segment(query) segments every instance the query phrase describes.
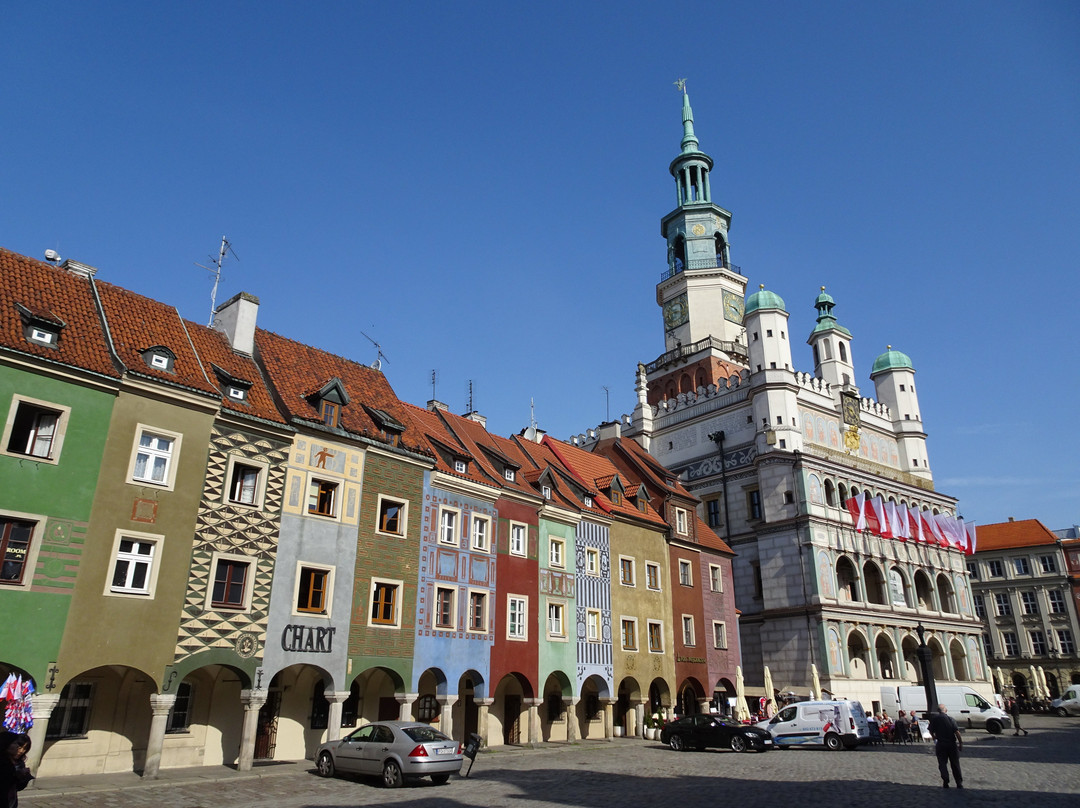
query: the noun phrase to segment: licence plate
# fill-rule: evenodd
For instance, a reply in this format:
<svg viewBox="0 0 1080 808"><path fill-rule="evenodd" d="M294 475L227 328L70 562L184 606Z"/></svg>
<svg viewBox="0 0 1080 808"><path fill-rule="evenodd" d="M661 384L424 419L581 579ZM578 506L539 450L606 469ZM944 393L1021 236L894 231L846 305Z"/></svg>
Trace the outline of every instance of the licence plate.
<svg viewBox="0 0 1080 808"><path fill-rule="evenodd" d="M437 755L448 755L453 753L454 749L449 747L444 748L439 748L435 750Z"/></svg>
<svg viewBox="0 0 1080 808"><path fill-rule="evenodd" d="M770 740L765 740L763 741L764 745L771 745L773 742Z"/></svg>

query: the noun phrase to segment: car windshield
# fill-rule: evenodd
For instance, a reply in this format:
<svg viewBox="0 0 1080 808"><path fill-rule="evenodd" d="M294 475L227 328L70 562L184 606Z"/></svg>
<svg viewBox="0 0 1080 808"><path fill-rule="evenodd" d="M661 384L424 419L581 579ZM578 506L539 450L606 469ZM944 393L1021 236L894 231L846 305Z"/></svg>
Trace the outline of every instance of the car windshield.
<svg viewBox="0 0 1080 808"><path fill-rule="evenodd" d="M432 727L424 726L407 727L402 730L411 740L418 742L429 742L446 741L450 740L447 736Z"/></svg>

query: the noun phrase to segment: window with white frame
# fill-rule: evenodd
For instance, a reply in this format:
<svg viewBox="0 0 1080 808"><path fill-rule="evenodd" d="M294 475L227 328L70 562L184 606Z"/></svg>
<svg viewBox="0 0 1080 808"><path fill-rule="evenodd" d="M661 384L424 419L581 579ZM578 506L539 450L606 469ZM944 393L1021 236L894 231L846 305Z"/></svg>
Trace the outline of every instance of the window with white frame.
<svg viewBox="0 0 1080 808"><path fill-rule="evenodd" d="M600 610L594 609L586 609L586 637L589 642L599 642L601 635L601 614Z"/></svg>
<svg viewBox="0 0 1080 808"><path fill-rule="evenodd" d="M972 580L979 580L978 571L978 565L974 562L967 562L966 567L969 575Z"/></svg>
<svg viewBox="0 0 1080 808"><path fill-rule="evenodd" d="M984 633L982 636L982 640L984 648L984 656L989 659L994 657L993 647L991 638L989 634Z"/></svg>
<svg viewBox="0 0 1080 808"><path fill-rule="evenodd" d="M1058 590L1048 590L1047 593L1051 613L1056 614L1061 614L1065 613L1065 598L1063 593Z"/></svg>
<svg viewBox="0 0 1080 808"><path fill-rule="evenodd" d="M485 552L489 551L490 547L490 518L474 515L471 518L471 542L473 550Z"/></svg>
<svg viewBox="0 0 1080 808"><path fill-rule="evenodd" d="M171 488L175 480L175 465L179 454L181 438L179 434L139 426L136 433L136 444L134 448L129 475L131 481L143 484L152 484Z"/></svg>
<svg viewBox="0 0 1080 808"><path fill-rule="evenodd" d="M312 477L309 483L308 502L307 510L309 514L333 518L337 517L339 505L339 485L337 481L322 479Z"/></svg>
<svg viewBox="0 0 1080 808"><path fill-rule="evenodd" d="M987 566L989 577L1004 577L1002 561L999 559L992 559L987 561Z"/></svg>
<svg viewBox="0 0 1080 808"><path fill-rule="evenodd" d="M1045 656L1047 653L1047 645L1044 632L1040 630L1031 630L1029 634L1033 655L1038 656Z"/></svg>
<svg viewBox="0 0 1080 808"><path fill-rule="evenodd" d="M504 478L508 481L514 482L516 475L514 470L508 467L504 469Z"/></svg>
<svg viewBox="0 0 1080 808"><path fill-rule="evenodd" d="M565 604L558 602L548 602L548 634L550 638L565 638Z"/></svg>
<svg viewBox="0 0 1080 808"><path fill-rule="evenodd" d="M687 535L688 531L688 515L686 510L681 508L675 508L676 524L676 532L680 535Z"/></svg>
<svg viewBox="0 0 1080 808"><path fill-rule="evenodd" d="M114 543L111 577L107 593L140 596L152 596L156 582L160 547L163 537L154 535L122 533L118 531Z"/></svg>
<svg viewBox="0 0 1080 808"><path fill-rule="evenodd" d="M333 568L297 562L295 612L307 614L329 614L333 573Z"/></svg>
<svg viewBox="0 0 1080 808"><path fill-rule="evenodd" d="M583 499L584 505L587 508L593 508L593 498L589 495L585 495Z"/></svg>
<svg viewBox="0 0 1080 808"><path fill-rule="evenodd" d="M434 594L434 605L433 624L434 628L444 630L453 630L456 626L456 588L436 586Z"/></svg>
<svg viewBox="0 0 1080 808"><path fill-rule="evenodd" d="M510 522L509 554L519 556L525 556L527 551L527 525L520 523Z"/></svg>
<svg viewBox="0 0 1080 808"><path fill-rule="evenodd" d="M467 466L466 461L458 459L454 461L454 468L455 472L463 474L467 472Z"/></svg>
<svg viewBox="0 0 1080 808"><path fill-rule="evenodd" d="M215 609L246 610L250 604L252 573L252 561L249 557L218 554L214 554L212 561L213 579L210 594L210 607Z"/></svg>
<svg viewBox="0 0 1080 808"><path fill-rule="evenodd" d="M663 634L663 624L659 621L650 620L647 625L647 629L650 653L655 653L662 654L664 651Z"/></svg>
<svg viewBox="0 0 1080 808"><path fill-rule="evenodd" d="M226 493L226 498L229 503L257 507L261 505L265 486L266 466L237 456L229 456L226 474L228 482Z"/></svg>
<svg viewBox="0 0 1080 808"><path fill-rule="evenodd" d="M458 541L457 528L459 512L453 509L442 507L439 511L439 527L438 542L449 545L457 545Z"/></svg>
<svg viewBox="0 0 1080 808"><path fill-rule="evenodd" d="M660 576L660 570L659 565L651 562L646 562L645 567L647 588L651 590L657 591L661 589Z"/></svg>
<svg viewBox="0 0 1080 808"><path fill-rule="evenodd" d="M1006 656L1019 656L1020 652L1019 642L1016 633L1009 631L1005 631L1001 633L1003 651Z"/></svg>
<svg viewBox="0 0 1080 808"><path fill-rule="evenodd" d="M565 567L565 543L562 539L551 538L549 542L549 562L551 567Z"/></svg>
<svg viewBox="0 0 1080 808"><path fill-rule="evenodd" d="M685 646L692 647L696 645L694 626L694 618L690 615L682 615L683 642Z"/></svg>
<svg viewBox="0 0 1080 808"><path fill-rule="evenodd" d="M679 570L680 584L683 586L692 587L693 583L692 566L691 562L684 560L679 560Z"/></svg>
<svg viewBox="0 0 1080 808"><path fill-rule="evenodd" d="M726 649L727 647L726 625L724 622L714 621L713 624L713 637L714 647L718 649Z"/></svg>
<svg viewBox="0 0 1080 808"><path fill-rule="evenodd" d="M528 601L526 597L511 594L507 596L507 637L511 640L528 640L527 624Z"/></svg>
<svg viewBox="0 0 1080 808"><path fill-rule="evenodd" d="M468 632L484 632L488 631L487 604L488 593L480 590L469 590Z"/></svg>
<svg viewBox="0 0 1080 808"><path fill-rule="evenodd" d="M586 574L595 576L600 574L600 554L598 549L594 548L587 548L585 552L586 570Z"/></svg>
<svg viewBox="0 0 1080 808"><path fill-rule="evenodd" d="M619 560L620 570L620 584L627 586L635 586L635 559L624 556L620 556Z"/></svg>
<svg viewBox="0 0 1080 808"><path fill-rule="evenodd" d="M56 464L59 459L63 438L66 431L70 409L46 402L15 395L5 425L2 445L4 453Z"/></svg>
<svg viewBox="0 0 1080 808"><path fill-rule="evenodd" d="M621 623L621 627L622 649L626 651L635 651L638 649L637 642L637 623L636 619L628 618L622 618Z"/></svg>
<svg viewBox="0 0 1080 808"><path fill-rule="evenodd" d="M722 567L718 565L712 565L711 563L709 568L710 574L710 587L712 592L723 592L723 584Z"/></svg>
<svg viewBox="0 0 1080 808"><path fill-rule="evenodd" d="M1012 614L1012 609L1008 594L1009 593L995 593L994 597L995 599L996 612L998 616L1008 616Z"/></svg>
<svg viewBox="0 0 1080 808"><path fill-rule="evenodd" d="M70 682L62 688L59 700L50 716L46 732L47 740L85 737L88 731L93 691L93 684L89 682Z"/></svg>
<svg viewBox="0 0 1080 808"><path fill-rule="evenodd" d="M986 617L986 610L983 595L979 594L973 594L973 598L975 613L977 617L982 618Z"/></svg>
<svg viewBox="0 0 1080 808"><path fill-rule="evenodd" d="M1020 594L1023 614L1028 615L1037 615L1039 612L1037 597L1035 591L1022 591Z"/></svg>
<svg viewBox="0 0 1080 808"><path fill-rule="evenodd" d="M1047 574L1051 574L1057 571L1057 565L1054 556L1050 555L1044 555L1039 557L1039 562L1042 573Z"/></svg>
<svg viewBox="0 0 1080 808"><path fill-rule="evenodd" d="M1063 654L1068 655L1074 654L1076 650L1071 630L1067 629L1057 629L1057 635L1059 651Z"/></svg>
<svg viewBox="0 0 1080 808"><path fill-rule="evenodd" d="M377 532L398 536L404 536L407 528L408 502L379 495L377 505L378 511Z"/></svg>
<svg viewBox="0 0 1080 808"><path fill-rule="evenodd" d="M401 594L403 582L399 580L381 579L373 578L371 582L371 606L369 626L390 627L396 628L400 626L400 608Z"/></svg>
<svg viewBox="0 0 1080 808"><path fill-rule="evenodd" d="M1017 575L1029 575L1031 571L1029 561L1027 557L1016 557L1014 560L1014 570Z"/></svg>

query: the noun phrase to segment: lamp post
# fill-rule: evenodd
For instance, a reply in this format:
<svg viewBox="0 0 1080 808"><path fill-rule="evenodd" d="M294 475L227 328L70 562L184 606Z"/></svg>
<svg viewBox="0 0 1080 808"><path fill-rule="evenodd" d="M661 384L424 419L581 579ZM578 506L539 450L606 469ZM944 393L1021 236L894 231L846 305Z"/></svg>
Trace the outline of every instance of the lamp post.
<svg viewBox="0 0 1080 808"><path fill-rule="evenodd" d="M925 629L920 620L916 628L919 639L919 645L917 651L917 655L921 666L928 713L937 712L938 702L935 681L932 666L932 650L926 645L924 637Z"/></svg>

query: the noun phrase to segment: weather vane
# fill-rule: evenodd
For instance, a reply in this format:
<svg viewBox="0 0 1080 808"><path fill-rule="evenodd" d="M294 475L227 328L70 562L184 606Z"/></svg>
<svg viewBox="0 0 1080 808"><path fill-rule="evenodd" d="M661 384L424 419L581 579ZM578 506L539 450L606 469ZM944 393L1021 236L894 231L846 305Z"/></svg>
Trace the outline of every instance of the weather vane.
<svg viewBox="0 0 1080 808"><path fill-rule="evenodd" d="M674 84L680 92L685 93L685 87L687 79L685 78L680 78L675 81Z"/></svg>

